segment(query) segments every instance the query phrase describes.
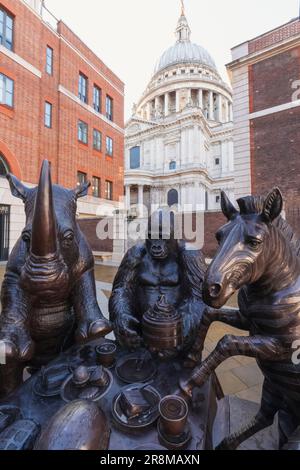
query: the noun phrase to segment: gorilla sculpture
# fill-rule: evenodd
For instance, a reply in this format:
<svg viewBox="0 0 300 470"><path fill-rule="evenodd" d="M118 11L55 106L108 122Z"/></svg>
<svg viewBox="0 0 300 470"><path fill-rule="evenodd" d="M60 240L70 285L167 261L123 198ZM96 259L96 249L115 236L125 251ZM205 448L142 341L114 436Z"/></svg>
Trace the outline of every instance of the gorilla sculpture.
<svg viewBox="0 0 300 470"><path fill-rule="evenodd" d="M173 307L182 317L182 345L175 351L187 351L193 343L205 306L202 300L202 284L206 268L205 261L201 251L187 249L186 243L175 239L174 213L160 209L149 218L148 229L148 236L145 242L139 243L128 251L122 262L114 282L112 293L109 303L110 318L114 326L114 330L117 340L122 346L132 350L138 349L143 343L142 320L145 313L150 309L154 309L157 305L164 303ZM166 358L174 356L174 351L170 350L160 351L160 356ZM158 302L163 297L163 302ZM167 217L168 223L164 223Z"/></svg>
<svg viewBox="0 0 300 470"><path fill-rule="evenodd" d="M39 185L35 188L27 188L14 175L7 175L13 195L23 200L26 214L26 226L9 259L1 292L2 312L0 319L0 340L5 344L7 364L0 367L0 397L5 396L14 390L22 381L23 370L25 366L39 367L48 362L75 341L84 342L99 336L105 336L111 329L110 323L103 317L96 299L93 255L76 221L76 200L87 194L89 183L72 190L68 190L56 185L52 186L49 162L44 161L41 171Z"/></svg>

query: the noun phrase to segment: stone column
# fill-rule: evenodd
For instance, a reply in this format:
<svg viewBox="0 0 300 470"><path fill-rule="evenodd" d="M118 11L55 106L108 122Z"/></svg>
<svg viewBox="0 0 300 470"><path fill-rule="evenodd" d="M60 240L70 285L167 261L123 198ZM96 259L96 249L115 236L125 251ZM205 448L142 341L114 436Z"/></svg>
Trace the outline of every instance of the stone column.
<svg viewBox="0 0 300 470"><path fill-rule="evenodd" d="M180 110L180 90L176 90L176 112L179 112Z"/></svg>
<svg viewBox="0 0 300 470"><path fill-rule="evenodd" d="M187 90L187 105L191 105L192 103L192 91L189 87Z"/></svg>
<svg viewBox="0 0 300 470"><path fill-rule="evenodd" d="M151 111L152 105L150 101L147 103L147 112L146 110L147 114L147 120L151 120Z"/></svg>
<svg viewBox="0 0 300 470"><path fill-rule="evenodd" d="M141 217L143 216L143 212L144 196L144 187L143 185L139 185L138 188L138 208L139 216Z"/></svg>
<svg viewBox="0 0 300 470"><path fill-rule="evenodd" d="M227 99L225 99L225 122L226 122L230 121L229 112L229 103Z"/></svg>
<svg viewBox="0 0 300 470"><path fill-rule="evenodd" d="M220 93L218 96L218 111L217 109L218 115L218 120L219 122L223 122L222 110L222 106L223 102L222 96Z"/></svg>
<svg viewBox="0 0 300 470"><path fill-rule="evenodd" d="M125 209L130 209L131 201L131 194L130 189L131 189L130 185L125 185Z"/></svg>
<svg viewBox="0 0 300 470"><path fill-rule="evenodd" d="M214 105L213 92L211 91L209 91L209 118L210 120L214 120Z"/></svg>
<svg viewBox="0 0 300 470"><path fill-rule="evenodd" d="M161 97L157 96L155 98L155 111L158 110L159 110L160 104L160 98Z"/></svg>
<svg viewBox="0 0 300 470"><path fill-rule="evenodd" d="M164 115L167 116L169 115L169 93L165 93L164 98L165 99L164 104Z"/></svg>
<svg viewBox="0 0 300 470"><path fill-rule="evenodd" d="M233 107L232 103L229 103L229 121L232 122L233 120Z"/></svg>
<svg viewBox="0 0 300 470"><path fill-rule="evenodd" d="M204 90L200 89L198 91L198 105L202 110L203 108L203 91Z"/></svg>

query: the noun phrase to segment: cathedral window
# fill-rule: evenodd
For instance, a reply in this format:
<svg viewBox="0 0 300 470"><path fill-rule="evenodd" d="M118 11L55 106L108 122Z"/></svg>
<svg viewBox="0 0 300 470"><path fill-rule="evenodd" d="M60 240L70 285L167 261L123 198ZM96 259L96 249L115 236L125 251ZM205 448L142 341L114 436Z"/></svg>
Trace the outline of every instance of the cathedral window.
<svg viewBox="0 0 300 470"><path fill-rule="evenodd" d="M169 207L170 207L174 205L178 204L179 200L178 191L174 189L172 189L168 192L167 201Z"/></svg>
<svg viewBox="0 0 300 470"><path fill-rule="evenodd" d="M171 161L169 164L169 170L176 170L176 161Z"/></svg>
<svg viewBox="0 0 300 470"><path fill-rule="evenodd" d="M141 147L137 146L130 149L130 169L136 169L140 168L140 148Z"/></svg>

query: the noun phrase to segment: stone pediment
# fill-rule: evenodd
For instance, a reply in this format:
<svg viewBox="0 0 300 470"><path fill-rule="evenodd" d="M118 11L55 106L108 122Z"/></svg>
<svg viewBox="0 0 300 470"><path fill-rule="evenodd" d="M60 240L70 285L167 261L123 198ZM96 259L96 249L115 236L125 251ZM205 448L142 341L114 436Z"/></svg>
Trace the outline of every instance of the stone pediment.
<svg viewBox="0 0 300 470"><path fill-rule="evenodd" d="M128 122L125 127L125 132L127 136L131 135L148 130L152 128L157 125L155 123L143 120L141 119L133 118L128 121Z"/></svg>

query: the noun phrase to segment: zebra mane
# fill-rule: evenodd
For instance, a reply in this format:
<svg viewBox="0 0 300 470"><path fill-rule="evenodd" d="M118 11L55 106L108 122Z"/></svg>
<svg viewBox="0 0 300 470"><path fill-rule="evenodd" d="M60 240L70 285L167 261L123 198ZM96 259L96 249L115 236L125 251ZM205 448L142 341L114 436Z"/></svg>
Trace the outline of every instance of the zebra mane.
<svg viewBox="0 0 300 470"><path fill-rule="evenodd" d="M263 210L266 197L262 196L247 196L237 200L240 210L240 215L260 214ZM279 216L273 221L273 225L279 229L286 239L290 244L298 257L300 257L300 241L287 221L281 216Z"/></svg>

